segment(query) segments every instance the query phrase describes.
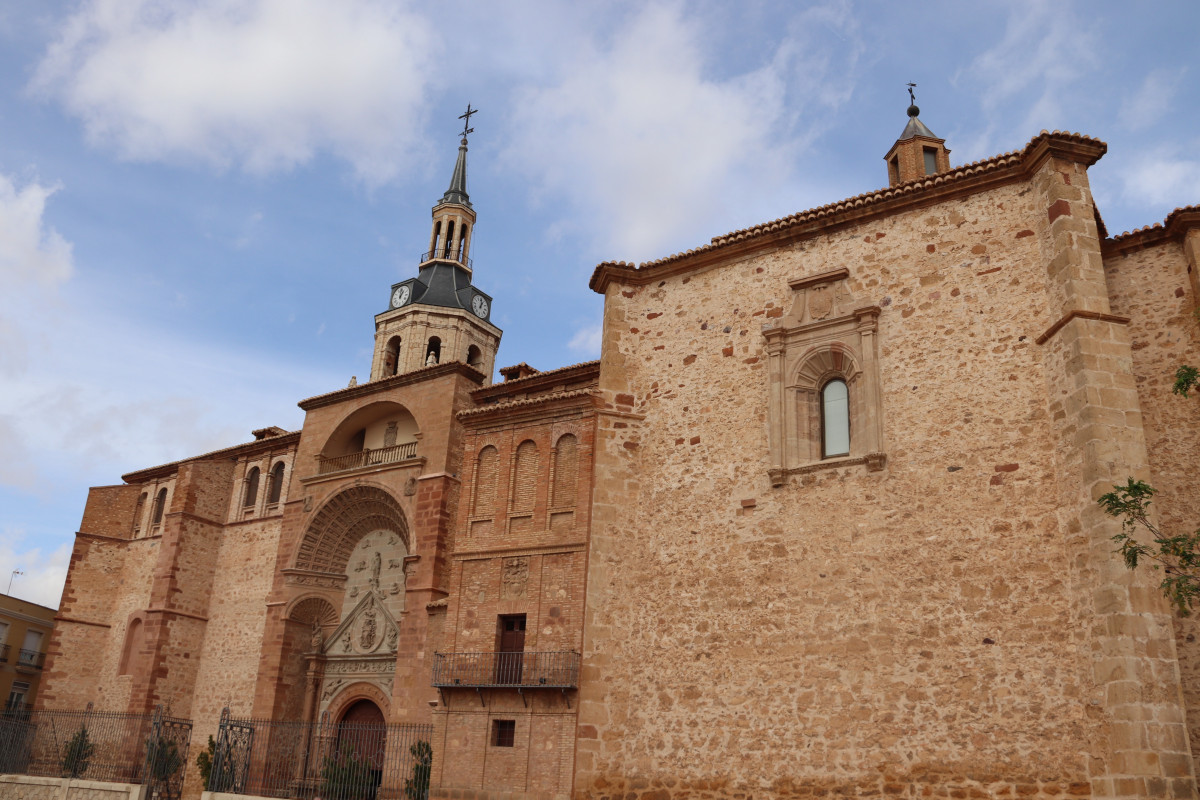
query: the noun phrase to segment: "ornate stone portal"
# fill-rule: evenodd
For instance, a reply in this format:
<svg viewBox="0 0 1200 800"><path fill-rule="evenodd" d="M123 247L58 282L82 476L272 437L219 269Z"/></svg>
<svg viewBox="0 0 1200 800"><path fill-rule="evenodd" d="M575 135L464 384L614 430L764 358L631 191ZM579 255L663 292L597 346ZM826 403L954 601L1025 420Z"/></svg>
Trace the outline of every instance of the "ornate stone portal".
<svg viewBox="0 0 1200 800"><path fill-rule="evenodd" d="M318 714L335 704L339 694L353 685L366 683L390 694L399 642L399 620L403 617L406 568L410 560L401 537L390 531L375 531L368 534L353 548L349 560L340 622L335 630L323 640L317 654L323 658L324 665L318 700Z"/></svg>

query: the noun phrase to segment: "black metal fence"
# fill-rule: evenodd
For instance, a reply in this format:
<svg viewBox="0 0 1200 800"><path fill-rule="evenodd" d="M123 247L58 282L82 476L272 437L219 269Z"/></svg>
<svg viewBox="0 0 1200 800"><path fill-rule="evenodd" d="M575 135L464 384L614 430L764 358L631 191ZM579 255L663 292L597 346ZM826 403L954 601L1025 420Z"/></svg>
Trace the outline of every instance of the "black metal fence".
<svg viewBox="0 0 1200 800"><path fill-rule="evenodd" d="M180 797L190 741L191 721L165 716L159 706L150 714L93 711L90 706L86 711L38 711L0 717L0 773L72 778L147 785L149 791L147 797L159 800L174 800Z"/></svg>
<svg viewBox="0 0 1200 800"><path fill-rule="evenodd" d="M432 759L432 725L369 723L330 723L325 717L314 723L259 719L233 719L226 708L222 715L207 785L208 790L265 797L332 800L426 800Z"/></svg>
<svg viewBox="0 0 1200 800"><path fill-rule="evenodd" d="M479 652L435 653L432 681L432 685L440 688L461 687L575 688L578 683L580 655L572 651L547 651L543 652Z"/></svg>

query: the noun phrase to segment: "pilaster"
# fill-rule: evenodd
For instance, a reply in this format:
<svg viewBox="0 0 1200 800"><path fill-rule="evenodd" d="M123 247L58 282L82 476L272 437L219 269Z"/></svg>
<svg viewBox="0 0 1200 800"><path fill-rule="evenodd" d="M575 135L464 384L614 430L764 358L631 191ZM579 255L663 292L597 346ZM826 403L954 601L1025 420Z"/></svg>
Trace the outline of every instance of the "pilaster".
<svg viewBox="0 0 1200 800"><path fill-rule="evenodd" d="M1052 326L1037 340L1044 347L1049 409L1054 426L1061 528L1066 532L1070 582L1074 599L1075 638L1093 689L1085 699L1093 727L1086 766L1095 798L1193 797L1195 785L1169 607L1156 588L1153 572L1128 570L1114 550L1113 536L1120 532L1120 523L1104 514L1096 498L1130 477L1149 479L1147 448L1133 375L1128 320L1111 314L1094 211L1084 163L1057 152L1043 161L1031 181L1046 215L1040 234Z"/></svg>

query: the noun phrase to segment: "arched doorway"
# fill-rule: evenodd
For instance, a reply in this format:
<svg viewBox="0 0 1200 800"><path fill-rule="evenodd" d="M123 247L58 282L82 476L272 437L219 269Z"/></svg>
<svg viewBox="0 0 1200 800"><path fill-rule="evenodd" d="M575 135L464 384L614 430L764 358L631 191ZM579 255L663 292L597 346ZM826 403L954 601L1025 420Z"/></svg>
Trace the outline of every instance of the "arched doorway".
<svg viewBox="0 0 1200 800"><path fill-rule="evenodd" d="M366 698L355 701L346 708L337 724L335 756L331 763L327 763L324 771L326 793L334 799L374 800L382 780L385 756L387 731L383 712L375 702Z"/></svg>

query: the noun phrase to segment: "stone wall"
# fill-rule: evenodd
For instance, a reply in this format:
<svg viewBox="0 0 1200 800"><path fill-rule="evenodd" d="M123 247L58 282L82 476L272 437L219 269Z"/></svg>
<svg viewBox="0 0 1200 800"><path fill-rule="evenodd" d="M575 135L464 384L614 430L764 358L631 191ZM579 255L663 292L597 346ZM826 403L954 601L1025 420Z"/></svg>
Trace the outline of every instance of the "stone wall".
<svg viewBox="0 0 1200 800"><path fill-rule="evenodd" d="M36 777L19 775L0 775L0 795L7 800L142 800L144 787L139 785L112 783L77 779Z"/></svg>
<svg viewBox="0 0 1200 800"><path fill-rule="evenodd" d="M1087 232L1051 230L1054 202L1078 203L1073 220L1092 220L1085 172L1068 163L1077 191L1069 200L1048 175L1040 195L1022 181L830 231L692 271L665 272L661 282L607 286L601 388L608 405L599 433L575 796L795 796L817 792L902 794L956 791L992 796L1090 794L1093 780L1142 768L1104 760L1115 751L1103 709L1129 702L1096 684L1091 657L1092 597L1075 574L1077 515L1090 500L1080 475L1063 474L1061 433L1050 416L1051 356L1035 343L1080 290L1047 273L1047 248ZM798 473L776 490L768 479L768 403L763 326L792 307L789 281L843 267L849 270L848 289L859 306L878 305L884 469L874 473L863 465ZM1139 634L1145 642L1163 639L1151 606ZM1156 671L1145 683L1165 690Z"/></svg>
<svg viewBox="0 0 1200 800"><path fill-rule="evenodd" d="M1193 313L1197 306L1194 255L1187 253L1184 241L1170 240L1143 247L1135 234L1126 242L1114 242L1105 252L1105 266L1113 312L1130 318L1132 365L1144 421L1150 464L1150 483L1159 492L1154 501L1163 530L1171 535L1194 532L1200 525L1200 497L1195 490L1194 466L1200 459L1200 446L1194 433L1200 429L1200 407L1195 396L1186 399L1171 393L1175 370L1182 364L1200 365L1200 327ZM1174 628L1194 759L1196 742L1200 742L1200 627L1195 616L1175 616Z"/></svg>

